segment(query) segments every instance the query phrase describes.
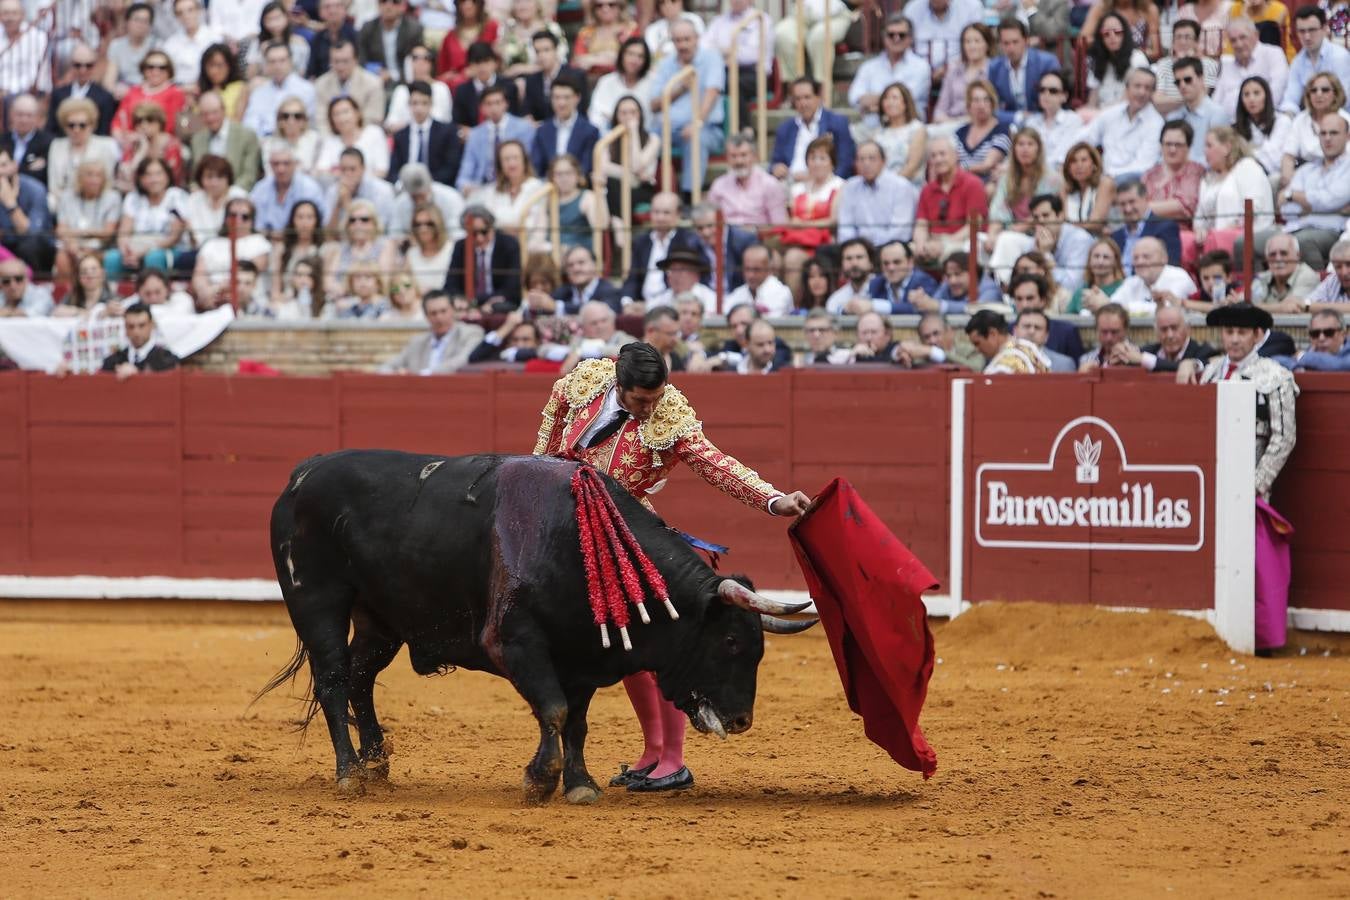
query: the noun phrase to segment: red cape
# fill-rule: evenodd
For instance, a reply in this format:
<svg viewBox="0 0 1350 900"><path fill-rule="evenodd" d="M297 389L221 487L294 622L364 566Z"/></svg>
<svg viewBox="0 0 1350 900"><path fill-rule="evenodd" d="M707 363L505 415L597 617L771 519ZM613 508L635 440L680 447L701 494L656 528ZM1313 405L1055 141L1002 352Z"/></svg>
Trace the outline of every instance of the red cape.
<svg viewBox="0 0 1350 900"><path fill-rule="evenodd" d="M937 580L886 527L845 479L834 479L815 500L810 510L789 530L793 546L825 630L851 709L863 717L865 734L905 768L922 772L926 780L936 771L936 755L921 732L919 718L934 665L934 645L920 593L938 587Z"/></svg>

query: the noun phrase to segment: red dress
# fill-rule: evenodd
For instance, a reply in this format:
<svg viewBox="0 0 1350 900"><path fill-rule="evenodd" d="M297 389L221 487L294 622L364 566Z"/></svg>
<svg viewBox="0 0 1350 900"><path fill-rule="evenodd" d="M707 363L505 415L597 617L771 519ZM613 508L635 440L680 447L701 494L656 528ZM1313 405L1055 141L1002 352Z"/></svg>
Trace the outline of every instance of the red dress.
<svg viewBox="0 0 1350 900"><path fill-rule="evenodd" d="M461 43L457 31L451 30L446 36L441 46L437 60L437 73L439 78L452 88L466 80L465 70L467 65L467 48ZM498 39L498 22L494 19L488 19L481 29L477 42L483 42L495 45Z"/></svg>
<svg viewBox="0 0 1350 900"><path fill-rule="evenodd" d="M791 206L791 217L800 220L829 220L835 197L842 186L842 180L835 176L832 182L828 183L830 190L824 198L813 197L813 192L808 189L798 194L793 200ZM775 230L779 233L781 243L786 246L794 246L813 249L832 243L835 239L830 228L797 228L781 227Z"/></svg>
<svg viewBox="0 0 1350 900"><path fill-rule="evenodd" d="M111 126L114 133L131 131L134 127L133 112L136 106L143 102L154 103L163 109L166 119L166 130L172 134L176 133L179 116L186 104L186 96L178 86L172 84L153 94L145 94L143 85L132 86L119 105Z"/></svg>

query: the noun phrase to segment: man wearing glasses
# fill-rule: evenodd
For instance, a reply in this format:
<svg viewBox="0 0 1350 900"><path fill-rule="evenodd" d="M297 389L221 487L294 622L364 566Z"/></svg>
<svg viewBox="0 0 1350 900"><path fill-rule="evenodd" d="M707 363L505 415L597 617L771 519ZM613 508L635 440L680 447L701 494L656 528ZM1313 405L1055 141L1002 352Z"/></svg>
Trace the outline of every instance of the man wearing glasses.
<svg viewBox="0 0 1350 900"><path fill-rule="evenodd" d="M1305 261L1317 272L1325 268L1328 253L1345 229L1347 218L1341 211L1350 204L1350 155L1345 151L1350 137L1350 125L1338 111L1325 114L1317 124L1319 143L1323 153L1323 160L1307 162L1296 170L1290 184L1277 195L1285 231L1296 236ZM1276 232L1272 231L1255 236L1255 253L1262 254L1266 240Z"/></svg>
<svg viewBox="0 0 1350 900"><path fill-rule="evenodd" d="M1294 14L1296 33L1302 48L1292 62L1284 94L1279 109L1292 115L1298 114L1307 83L1314 75L1324 72L1334 74L1343 85L1350 84L1350 50L1326 39L1330 36L1326 11L1315 5L1306 5L1298 8Z"/></svg>
<svg viewBox="0 0 1350 900"><path fill-rule="evenodd" d="M849 105L864 112L864 123L873 128L879 127L879 110L881 93L892 84L900 83L908 88L915 102L919 118L924 120L931 89L931 68L913 52L913 26L902 13L894 13L886 19L883 52L860 65L849 88L848 99Z"/></svg>
<svg viewBox="0 0 1350 900"><path fill-rule="evenodd" d="M1195 57L1186 57L1176 61L1173 70L1177 89L1182 99L1182 105L1166 116L1169 121L1181 120L1189 123L1193 131L1190 153L1190 158L1198 163L1205 163L1205 138L1210 128L1231 124L1231 113L1219 106L1207 93L1201 60Z"/></svg>
<svg viewBox="0 0 1350 900"><path fill-rule="evenodd" d="M10 259L0 262L0 318L9 317L43 317L49 315L53 305L53 299L49 290L32 284L27 277L27 267L23 261L18 259Z"/></svg>
<svg viewBox="0 0 1350 900"><path fill-rule="evenodd" d="M1350 342L1346 341L1345 323L1341 313L1330 309L1324 309L1311 316L1308 333L1310 340L1310 347L1295 358L1276 358L1280 363L1297 370L1340 372L1350 372Z"/></svg>
<svg viewBox="0 0 1350 900"><path fill-rule="evenodd" d="M57 112L62 102L72 97L89 99L95 104L98 114L96 134L106 136L110 135L111 124L117 108L117 101L109 91L92 78L97 59L97 53L85 44L79 44L71 51L71 62L72 80L67 84L54 90L50 101L46 130L57 137L62 136L63 132L57 118Z"/></svg>

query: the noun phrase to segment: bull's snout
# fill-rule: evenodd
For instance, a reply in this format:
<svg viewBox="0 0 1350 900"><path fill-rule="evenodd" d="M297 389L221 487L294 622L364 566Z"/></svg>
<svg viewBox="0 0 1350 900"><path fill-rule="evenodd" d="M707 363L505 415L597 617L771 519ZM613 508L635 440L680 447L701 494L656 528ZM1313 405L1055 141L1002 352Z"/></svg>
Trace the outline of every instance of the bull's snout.
<svg viewBox="0 0 1350 900"><path fill-rule="evenodd" d="M726 723L726 729L728 733L738 734L747 731L751 728L753 717L751 713L747 713L736 716Z"/></svg>

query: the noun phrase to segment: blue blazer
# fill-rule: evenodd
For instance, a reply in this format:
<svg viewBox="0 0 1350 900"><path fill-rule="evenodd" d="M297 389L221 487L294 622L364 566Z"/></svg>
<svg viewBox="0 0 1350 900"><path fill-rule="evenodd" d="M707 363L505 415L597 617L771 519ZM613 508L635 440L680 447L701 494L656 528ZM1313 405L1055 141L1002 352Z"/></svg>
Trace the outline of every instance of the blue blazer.
<svg viewBox="0 0 1350 900"><path fill-rule="evenodd" d="M874 299L891 301L891 314L918 314L919 310L912 305L908 299L911 291L921 289L931 297L938 291L938 282L931 276L921 270L915 268L898 301L891 299L885 276L880 274L874 276L869 286L869 295Z"/></svg>
<svg viewBox="0 0 1350 900"><path fill-rule="evenodd" d="M1038 85L1041 78L1048 72L1061 70L1060 63L1054 55L1042 50L1028 48L1025 69L1027 108L1023 110L1017 106L1012 86L1011 68L1006 57L999 55L990 60L988 67L988 77L998 94L1001 112L1012 114L1019 111L1032 112L1041 112L1038 96ZM1000 115L1000 120L1005 121L1004 116Z"/></svg>
<svg viewBox="0 0 1350 900"><path fill-rule="evenodd" d="M1167 249L1169 264L1176 266L1181 266L1181 243L1178 223L1174 221L1158 217L1151 213L1144 222L1141 237L1154 237L1162 240ZM1126 240L1126 229L1122 227L1111 233L1111 237L1123 251Z"/></svg>
<svg viewBox="0 0 1350 900"><path fill-rule="evenodd" d="M493 165L493 148L488 123L483 123L473 128L465 144L458 174L454 186L463 194L469 188L486 184ZM521 142L529 150L535 131L534 127L524 120L508 113L502 120L502 141L513 140Z"/></svg>
<svg viewBox="0 0 1350 900"><path fill-rule="evenodd" d="M581 162L582 173L590 171L593 150L600 137L599 130L579 111L567 144L567 152ZM547 169L556 155L557 129L555 120L551 118L540 124L535 133L531 153L531 161L538 177L547 179Z"/></svg>
<svg viewBox="0 0 1350 900"><path fill-rule="evenodd" d="M828 133L833 136L837 153L836 175L846 179L854 174L855 145L849 129L848 118L823 108L821 112L820 129L821 133ZM779 163L787 166L791 165L798 132L797 117L794 116L781 124L776 132L770 164L770 168Z"/></svg>

